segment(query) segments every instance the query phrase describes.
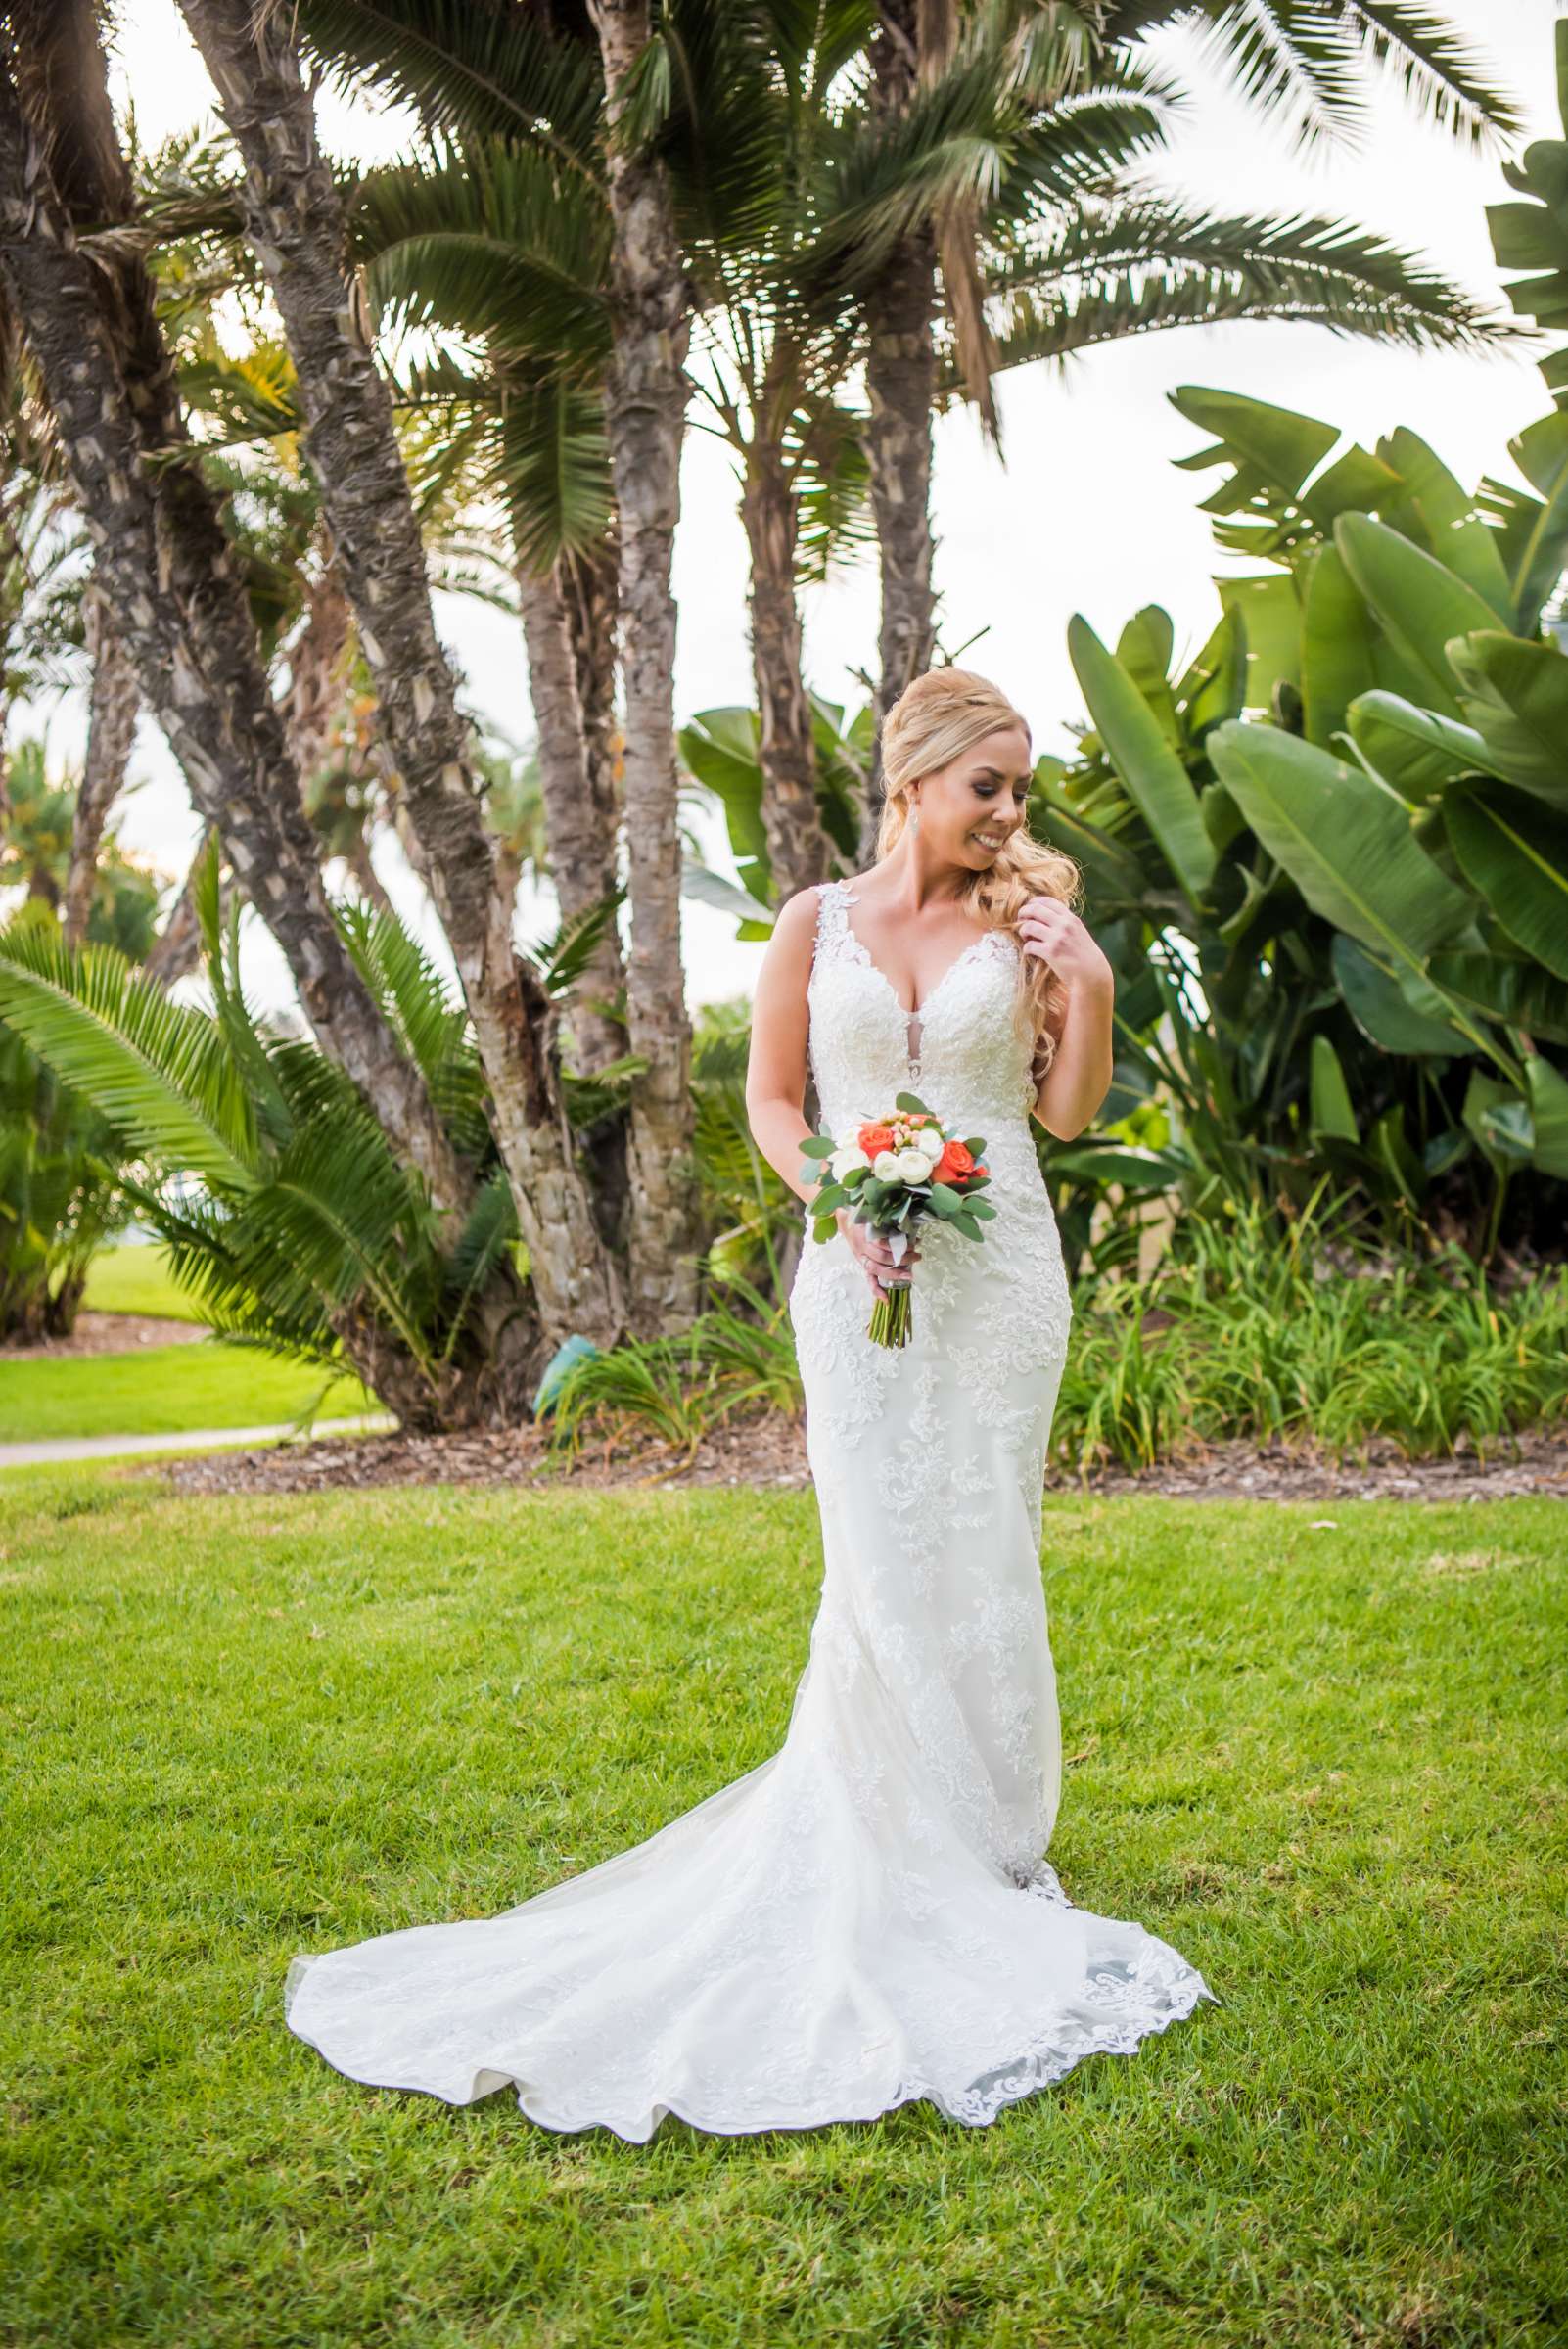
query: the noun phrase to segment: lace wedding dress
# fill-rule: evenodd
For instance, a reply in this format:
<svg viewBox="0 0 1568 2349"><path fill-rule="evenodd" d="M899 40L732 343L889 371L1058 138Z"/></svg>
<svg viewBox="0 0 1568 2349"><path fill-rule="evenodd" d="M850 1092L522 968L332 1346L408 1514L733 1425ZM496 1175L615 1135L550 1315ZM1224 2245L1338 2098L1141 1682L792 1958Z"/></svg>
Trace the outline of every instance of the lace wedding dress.
<svg viewBox="0 0 1568 2349"><path fill-rule="evenodd" d="M556 2131L601 2126L640 2143L669 2111L712 2133L740 2134L868 2119L921 2097L960 2124L982 2125L1094 2052L1126 2052L1216 1995L1174 1948L1137 1925L1072 1906L1046 1858L1062 1785L1058 1711L1039 1563L1042 1467L1071 1318L1060 1246L1030 1129L1029 1053L1008 1019L1020 949L1008 933L985 932L951 965L918 1015L908 1015L851 925L849 884L822 889L808 996L810 1052L825 1129L841 1135L908 1087L986 1143L997 1215L982 1246L928 1224L914 1273L912 1340L903 1350L880 1350L865 1337L871 1292L845 1240L805 1244L791 1297L826 1564L819 1607L781 1750L635 1847L490 1919L422 1925L293 1963L286 1992L288 2025L348 2077L465 2103L511 2085L525 2113Z"/></svg>

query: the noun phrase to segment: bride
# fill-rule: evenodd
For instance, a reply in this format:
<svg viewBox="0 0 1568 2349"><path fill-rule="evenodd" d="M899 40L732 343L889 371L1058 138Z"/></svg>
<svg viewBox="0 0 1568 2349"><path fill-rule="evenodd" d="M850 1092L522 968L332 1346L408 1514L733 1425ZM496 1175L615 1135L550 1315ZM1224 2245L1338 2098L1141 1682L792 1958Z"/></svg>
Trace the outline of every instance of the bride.
<svg viewBox="0 0 1568 2349"><path fill-rule="evenodd" d="M1030 736L1006 698L981 677L949 668L916 679L884 725L885 805L873 870L799 894L782 906L758 984L747 1103L759 1147L797 1189L807 1055L825 1130L841 1139L912 1088L944 1122L984 1136L996 1215L981 1247L939 1222L899 1269L913 1278L910 1343L884 1350L865 1335L870 1305L895 1274L886 1244L840 1217L839 1235L804 1245L790 1297L826 1564L819 1605L782 1748L635 1847L492 1918L413 1927L293 1963L286 1993L288 2025L348 2077L465 2103L510 2085L525 2114L555 2131L600 2126L641 2143L669 2113L726 2136L870 2119L917 2097L975 2127L1096 2052L1126 2052L1216 1995L1177 1951L1139 1926L1072 1905L1046 1858L1061 1794L1060 1722L1039 1564L1043 1465L1072 1315L1060 1246L1029 1122L1071 1139L1100 1105L1110 1082L1112 977L1106 959L1067 903L1077 870L1026 833Z"/></svg>

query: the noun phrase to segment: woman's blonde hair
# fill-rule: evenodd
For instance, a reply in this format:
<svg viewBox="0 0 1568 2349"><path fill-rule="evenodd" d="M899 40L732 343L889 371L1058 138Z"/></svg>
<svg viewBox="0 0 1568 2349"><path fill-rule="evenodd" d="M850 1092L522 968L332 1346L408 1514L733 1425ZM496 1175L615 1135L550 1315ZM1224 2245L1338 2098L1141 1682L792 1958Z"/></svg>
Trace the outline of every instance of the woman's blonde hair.
<svg viewBox="0 0 1568 2349"><path fill-rule="evenodd" d="M915 678L889 712L880 729L885 796L876 843L878 862L892 852L909 820L911 787L949 764L989 734L1014 726L1030 737L1027 722L998 687L973 671L940 667ZM1017 932L1018 917L1029 898L1045 895L1069 905L1082 898L1083 877L1074 859L1033 839L1026 826L1013 833L992 863L973 877L958 899L986 927ZM1021 983L1018 999L1019 1028L1034 1041L1037 1071L1043 1073L1055 1051L1046 1021L1065 1006L1066 988L1039 956L1024 953L1020 940Z"/></svg>

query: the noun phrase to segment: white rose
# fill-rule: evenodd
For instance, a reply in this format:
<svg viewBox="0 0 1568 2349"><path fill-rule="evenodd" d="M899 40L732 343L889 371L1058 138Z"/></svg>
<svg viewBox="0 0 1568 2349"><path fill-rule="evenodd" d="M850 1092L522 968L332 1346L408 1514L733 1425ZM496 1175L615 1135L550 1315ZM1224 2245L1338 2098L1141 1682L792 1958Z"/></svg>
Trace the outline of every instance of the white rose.
<svg viewBox="0 0 1568 2349"><path fill-rule="evenodd" d="M855 1144L848 1144L833 1152L830 1163L833 1178L841 1184L847 1175L854 1170L867 1167L870 1163L865 1152Z"/></svg>
<svg viewBox="0 0 1568 2349"><path fill-rule="evenodd" d="M918 1128L912 1138L912 1146L926 1155L933 1164L941 1155L945 1143L938 1127L931 1126Z"/></svg>
<svg viewBox="0 0 1568 2349"><path fill-rule="evenodd" d="M887 1181L899 1178L899 1154L885 1150L879 1152L872 1164L872 1172L879 1180Z"/></svg>
<svg viewBox="0 0 1568 2349"><path fill-rule="evenodd" d="M907 1183L922 1183L929 1177L932 1161L923 1150L910 1145L897 1153L895 1159L898 1177Z"/></svg>

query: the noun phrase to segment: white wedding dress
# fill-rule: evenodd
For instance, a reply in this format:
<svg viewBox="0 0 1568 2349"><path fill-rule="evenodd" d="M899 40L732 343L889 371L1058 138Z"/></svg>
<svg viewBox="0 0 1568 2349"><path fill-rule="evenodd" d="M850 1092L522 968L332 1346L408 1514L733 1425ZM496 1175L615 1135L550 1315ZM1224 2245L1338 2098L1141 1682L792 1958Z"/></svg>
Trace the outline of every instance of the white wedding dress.
<svg viewBox="0 0 1568 2349"><path fill-rule="evenodd" d="M734 2135L869 2119L916 2097L977 2127L1095 2052L1126 2053L1216 1994L1173 1947L1138 1926L1072 1906L1045 1857L1062 1786L1058 1710L1039 1562L1042 1471L1071 1315L1058 1234L1031 1137L1028 1052L1008 1018L1020 948L1008 934L989 931L957 957L918 1015L908 1016L850 924L851 886L823 888L809 995L810 1053L825 1129L840 1136L910 1088L963 1132L984 1135L997 1213L982 1245L927 1224L914 1273L912 1338L904 1350L879 1350L864 1335L872 1295L844 1239L805 1244L791 1297L826 1563L819 1607L781 1750L635 1847L490 1919L420 1925L293 1963L286 1992L288 2025L348 2077L465 2103L511 2085L526 2115L560 2132L601 2126L640 2143L670 2111L707 2132Z"/></svg>

